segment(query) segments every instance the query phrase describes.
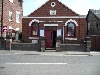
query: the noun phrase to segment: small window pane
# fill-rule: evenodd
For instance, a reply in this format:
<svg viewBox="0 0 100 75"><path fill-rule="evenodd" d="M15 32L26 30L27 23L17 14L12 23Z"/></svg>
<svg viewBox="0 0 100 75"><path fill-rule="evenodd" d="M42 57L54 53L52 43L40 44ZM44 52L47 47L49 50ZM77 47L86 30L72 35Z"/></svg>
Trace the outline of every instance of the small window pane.
<svg viewBox="0 0 100 75"><path fill-rule="evenodd" d="M12 12L9 11L9 21L12 21Z"/></svg>
<svg viewBox="0 0 100 75"><path fill-rule="evenodd" d="M88 30L90 30L90 23L88 23Z"/></svg>
<svg viewBox="0 0 100 75"><path fill-rule="evenodd" d="M16 11L16 22L19 23L20 23L20 12Z"/></svg>
<svg viewBox="0 0 100 75"><path fill-rule="evenodd" d="M68 36L74 36L75 30L74 32L75 28L75 27L73 23L69 23L68 26Z"/></svg>
<svg viewBox="0 0 100 75"><path fill-rule="evenodd" d="M37 31L33 31L33 35L37 35Z"/></svg>
<svg viewBox="0 0 100 75"><path fill-rule="evenodd" d="M62 35L62 29L58 28L60 29L57 29L57 37L61 37Z"/></svg>
<svg viewBox="0 0 100 75"><path fill-rule="evenodd" d="M44 28L40 28L40 36L44 37Z"/></svg>
<svg viewBox="0 0 100 75"><path fill-rule="evenodd" d="M34 22L33 24L32 22L32 30L31 28L32 31L32 35L38 35L38 23Z"/></svg>

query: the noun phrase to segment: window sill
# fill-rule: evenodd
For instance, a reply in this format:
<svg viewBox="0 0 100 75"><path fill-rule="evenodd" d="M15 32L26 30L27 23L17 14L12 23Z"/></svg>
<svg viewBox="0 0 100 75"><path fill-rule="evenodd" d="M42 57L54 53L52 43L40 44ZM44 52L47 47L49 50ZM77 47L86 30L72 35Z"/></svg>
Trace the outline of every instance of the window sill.
<svg viewBox="0 0 100 75"><path fill-rule="evenodd" d="M9 22L12 22L12 20L9 20Z"/></svg>
<svg viewBox="0 0 100 75"><path fill-rule="evenodd" d="M67 40L77 40L77 38L64 38Z"/></svg>
<svg viewBox="0 0 100 75"><path fill-rule="evenodd" d="M37 39L38 41L39 37L29 37L29 39L35 39L36 40Z"/></svg>
<svg viewBox="0 0 100 75"><path fill-rule="evenodd" d="M17 22L15 23L19 23L21 22Z"/></svg>

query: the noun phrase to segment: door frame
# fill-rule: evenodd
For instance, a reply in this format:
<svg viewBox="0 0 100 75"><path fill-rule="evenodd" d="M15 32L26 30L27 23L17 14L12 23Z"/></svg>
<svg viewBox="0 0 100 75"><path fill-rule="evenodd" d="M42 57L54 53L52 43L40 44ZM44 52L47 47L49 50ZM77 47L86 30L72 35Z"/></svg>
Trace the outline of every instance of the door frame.
<svg viewBox="0 0 100 75"><path fill-rule="evenodd" d="M54 33L53 33L54 31L56 32L56 37L55 38L57 37L57 26L47 26L45 27L45 38L48 38L46 37L46 31L50 31L51 33L50 34L51 35L50 38L51 40L50 40L50 44L51 44L50 48L48 48L46 47L46 49L55 49L53 48L53 39L54 39L54 36L53 36ZM47 44L47 41L46 41L46 44ZM55 44L56 44L56 43ZM56 46L56 45L55 45ZM55 48L56 48L56 47Z"/></svg>

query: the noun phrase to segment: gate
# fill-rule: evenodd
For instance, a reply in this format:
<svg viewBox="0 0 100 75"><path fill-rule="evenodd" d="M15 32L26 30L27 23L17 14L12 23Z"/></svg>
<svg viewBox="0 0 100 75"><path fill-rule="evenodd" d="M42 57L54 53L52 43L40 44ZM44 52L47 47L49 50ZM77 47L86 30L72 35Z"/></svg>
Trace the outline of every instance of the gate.
<svg viewBox="0 0 100 75"><path fill-rule="evenodd" d="M100 51L100 36L98 35L94 36L91 36L91 51Z"/></svg>

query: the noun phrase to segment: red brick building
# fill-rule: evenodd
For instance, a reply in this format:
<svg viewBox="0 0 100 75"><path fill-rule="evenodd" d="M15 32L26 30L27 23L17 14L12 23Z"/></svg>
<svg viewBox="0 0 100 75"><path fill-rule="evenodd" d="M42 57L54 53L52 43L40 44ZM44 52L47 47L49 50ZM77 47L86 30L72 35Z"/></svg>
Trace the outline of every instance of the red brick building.
<svg viewBox="0 0 100 75"><path fill-rule="evenodd" d="M67 6L61 3L60 1L56 0L50 0L48 1L39 8L33 12L29 15L25 17L22 18L22 37L24 41L24 42L31 43L38 43L38 41L40 37L44 37L46 40L46 48L52 48L56 46L57 38L61 38L62 39L62 43L67 44L79 44L83 42L85 40L86 36L86 16L83 16L76 13Z"/></svg>
<svg viewBox="0 0 100 75"><path fill-rule="evenodd" d="M23 13L21 12L23 12L22 3L24 1L20 0L0 0L0 24L1 26L0 31L0 35L6 37L8 35L10 35L13 39L14 40L18 40L18 34L15 32L22 32L22 17ZM2 28L7 27L7 31L3 31L5 30Z"/></svg>

